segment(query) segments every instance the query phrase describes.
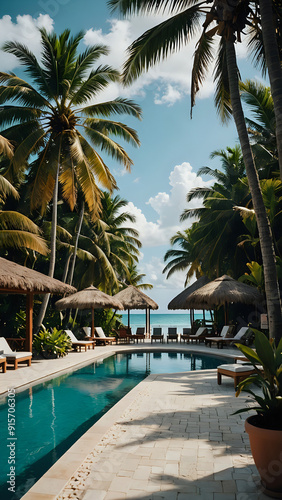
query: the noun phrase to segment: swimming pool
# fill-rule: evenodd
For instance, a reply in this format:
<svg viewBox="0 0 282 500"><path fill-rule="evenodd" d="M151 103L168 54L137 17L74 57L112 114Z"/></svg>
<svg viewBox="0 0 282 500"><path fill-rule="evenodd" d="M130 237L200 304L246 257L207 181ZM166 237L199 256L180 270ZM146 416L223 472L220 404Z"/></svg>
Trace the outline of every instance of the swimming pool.
<svg viewBox="0 0 282 500"><path fill-rule="evenodd" d="M68 448L120 399L150 373L168 373L215 368L220 364L229 360L218 357L170 351L172 352L145 352L119 353L76 370L17 393L13 396L0 398L0 427L1 431L0 450L0 500L17 500L62 456ZM11 469L15 464L16 492L9 491L7 482L11 477ZM8 415L15 418L15 422L8 428ZM15 436L9 434L15 426Z"/></svg>

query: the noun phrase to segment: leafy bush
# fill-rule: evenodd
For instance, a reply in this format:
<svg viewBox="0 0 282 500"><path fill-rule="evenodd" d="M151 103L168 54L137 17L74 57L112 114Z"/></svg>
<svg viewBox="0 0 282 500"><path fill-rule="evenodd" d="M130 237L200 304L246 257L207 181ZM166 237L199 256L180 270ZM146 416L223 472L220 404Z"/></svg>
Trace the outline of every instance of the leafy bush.
<svg viewBox="0 0 282 500"><path fill-rule="evenodd" d="M51 356L62 357L68 354L68 353L72 348L72 344L70 339L66 333L62 330L59 330L55 327L52 332L47 330L45 327L42 327L38 334L34 338L33 343L33 347L36 352L46 358Z"/></svg>

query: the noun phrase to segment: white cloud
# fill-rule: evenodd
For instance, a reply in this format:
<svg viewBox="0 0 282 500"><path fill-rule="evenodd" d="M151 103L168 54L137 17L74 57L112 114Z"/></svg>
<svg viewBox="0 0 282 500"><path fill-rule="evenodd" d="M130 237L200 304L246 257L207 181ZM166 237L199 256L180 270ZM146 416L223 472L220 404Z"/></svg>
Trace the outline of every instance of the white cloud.
<svg viewBox="0 0 282 500"><path fill-rule="evenodd" d="M40 34L37 28L45 28L49 33L53 28L53 21L48 14L39 14L36 19L29 15L17 16L15 24L9 15L3 16L0 20L0 48L8 41L15 41L26 45L39 59L40 55ZM0 66L2 71L10 71L20 66L19 60L13 55L4 52L0 49Z"/></svg>
<svg viewBox="0 0 282 500"><path fill-rule="evenodd" d="M119 93L131 97L144 96L147 87L154 82L158 82L158 87L155 93L154 99L156 104L161 104L172 105L190 92L190 82L195 44L199 37L199 33L196 33L190 43L158 64L142 75L129 87L125 89L120 88ZM124 20L119 20L115 19L110 22L110 30L105 34L101 29L97 30L91 29L87 31L84 40L86 45L95 44L104 44L110 47L110 54L104 59L110 64L121 69L126 58L126 50L131 43L146 30L164 20L168 16L162 15L154 16L134 16ZM213 91L212 72L209 72L205 81L205 87L203 97L209 96Z"/></svg>
<svg viewBox="0 0 282 500"><path fill-rule="evenodd" d="M134 226L139 232L141 241L144 247L153 247L163 245L169 246L169 239L178 231L192 225L193 219L180 223L179 220L181 214L185 208L191 208L200 206L200 200L194 200L188 204L186 200L187 194L190 190L196 187L202 187L211 185L211 181L206 182L193 171L192 167L187 161L179 165L175 166L169 177L169 183L171 188L169 193L161 192L150 198L147 203L153 208L158 217L157 222L148 221L142 211L131 202L128 205L128 209L136 218L136 222Z"/></svg>
<svg viewBox="0 0 282 500"><path fill-rule="evenodd" d="M159 98L159 94L155 94L155 96L154 103L158 105L165 104L169 106L171 106L176 102L182 98L182 93L170 84L168 84L166 93L165 93L160 97Z"/></svg>

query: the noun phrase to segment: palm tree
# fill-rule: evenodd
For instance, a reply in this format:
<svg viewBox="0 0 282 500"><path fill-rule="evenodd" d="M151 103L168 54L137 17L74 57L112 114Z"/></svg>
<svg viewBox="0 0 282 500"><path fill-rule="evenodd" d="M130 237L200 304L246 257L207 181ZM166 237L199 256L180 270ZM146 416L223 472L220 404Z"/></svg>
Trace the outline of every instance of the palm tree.
<svg viewBox="0 0 282 500"><path fill-rule="evenodd" d="M203 82L207 69L213 58L212 46L215 35L220 35L220 40L215 70L216 90L215 97L217 108L224 120L232 111L241 147L257 219L265 274L265 283L268 315L270 336L280 339L282 325L281 306L276 267L274 248L268 220L260 188L259 181L248 137L239 91L238 70L234 44L236 40L241 41L241 34L249 20L246 18L255 15L254 21L257 22L256 12L247 8L252 1L242 2L238 0L231 2L214 0L210 7L209 1L198 3L194 0L144 0L140 1L132 0L110 0L109 3L113 8L117 8L124 14L136 12L149 13L167 10L171 15L168 19L144 33L129 48L129 56L124 67L124 80L128 85L144 71L161 59L189 42L196 29L200 27L202 16L204 14L203 32L196 46L192 75L191 104L194 105L196 94ZM212 28L207 31L212 22Z"/></svg>
<svg viewBox="0 0 282 500"><path fill-rule="evenodd" d="M76 203L77 185L79 185L92 218L96 218L100 208L100 194L97 182L105 188L111 190L116 186L114 178L95 147L110 155L116 160L122 163L126 169L130 169L132 162L125 150L112 138L117 136L134 145L138 145L139 141L135 131L124 124L108 119L111 114L126 114L140 118L140 108L131 101L119 98L106 102L98 102L98 93L105 89L109 83L119 80L119 72L108 66L99 66L95 69L91 69L101 55L105 55L108 51L105 46L97 45L86 49L82 54L78 54L78 46L83 37L82 31L72 38L68 29L58 37L41 29L42 58L40 64L26 46L16 42L7 42L4 46L4 51L14 55L24 66L24 70L34 82L34 86L13 74L0 73L0 81L2 85L0 93L0 117L2 125L10 126L1 132L9 140L13 139L17 144L13 162L20 167L32 154L37 156L31 167L32 187L30 194L31 210L40 207L44 211L52 198L53 205L49 277L54 275L56 249L57 204L60 183L63 197L73 210ZM46 297L37 320L37 326L40 326L46 310L49 297ZM8 101L14 103L7 106L3 105Z"/></svg>
<svg viewBox="0 0 282 500"><path fill-rule="evenodd" d="M261 33L263 41L264 51L265 58L269 76L271 91L273 99L276 122L276 135L281 181L282 179L282 80L281 57L282 44L281 41L281 30L280 26L282 13L281 2L274 0L259 0L259 4L261 21Z"/></svg>
<svg viewBox="0 0 282 500"><path fill-rule="evenodd" d="M122 283L122 288L119 289L121 289L125 288L130 285L132 285L136 287L137 288L144 290L152 289L154 285L147 283L143 283L143 279L146 275L144 273L140 273L138 270L137 266L135 263L131 263L129 264L128 264L126 276L122 280L120 276L120 280Z"/></svg>
<svg viewBox="0 0 282 500"><path fill-rule="evenodd" d="M240 82L240 87L242 100L246 103L252 115L252 119L246 117L246 122L248 126L248 131L250 138L252 150L257 166L260 178L267 178L279 175L278 155L277 151L276 132L274 106L270 88L258 83L258 82L247 80L244 82Z"/></svg>
<svg viewBox="0 0 282 500"><path fill-rule="evenodd" d="M163 273L167 273L167 279L176 272L188 269L185 280L184 286L186 286L190 279L195 273L197 278L202 275L202 269L199 257L195 255L195 242L193 238L193 229L196 225L195 223L191 228L183 231L179 231L171 238L170 242L172 246L178 246L181 248L174 248L167 251L164 257L164 262L169 261L163 270Z"/></svg>
<svg viewBox="0 0 282 500"><path fill-rule="evenodd" d="M8 249L17 249L27 252L27 249L46 255L48 254L48 248L44 239L42 238L40 230L36 224L23 214L14 210L5 210L5 203L8 196L12 197L17 200L19 199L19 195L17 191L14 187L4 176L0 175L0 248L5 251Z"/></svg>
<svg viewBox="0 0 282 500"><path fill-rule="evenodd" d="M210 155L210 159L219 158L222 166L222 170L214 169L207 166L200 168L197 173L197 176L204 175L208 175L216 179L216 183L211 187L195 188L190 191L187 196L187 201L189 202L196 198L205 198L211 195L216 191L225 197L230 197L233 186L240 180L245 177L245 168L241 151L240 146L235 146L234 148L228 147L224 150L215 150ZM183 215L182 219L186 219ZM185 214L184 210L183 214Z"/></svg>
<svg viewBox="0 0 282 500"><path fill-rule="evenodd" d="M124 209L128 202L118 196L110 196L108 192L103 192L101 199L102 210L98 219L93 223L87 214L85 213L79 238L79 248L81 252L83 250L93 257L90 259L85 258L83 263L80 259L76 272L76 276L79 276L79 283L76 277L76 285L83 288L92 282L106 292L113 293L119 290L119 282L130 278L129 267L138 261L139 251L141 244L136 230L128 225L128 222L135 223L135 217Z"/></svg>

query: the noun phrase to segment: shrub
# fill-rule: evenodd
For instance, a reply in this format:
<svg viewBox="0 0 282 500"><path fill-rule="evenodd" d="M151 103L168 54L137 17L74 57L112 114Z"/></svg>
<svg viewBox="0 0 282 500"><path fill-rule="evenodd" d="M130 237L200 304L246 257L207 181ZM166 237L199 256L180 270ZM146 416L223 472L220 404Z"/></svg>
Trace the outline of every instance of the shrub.
<svg viewBox="0 0 282 500"><path fill-rule="evenodd" d="M46 358L51 356L62 357L68 354L68 353L72 348L72 344L70 339L66 333L62 330L59 330L55 327L52 332L47 330L45 327L42 327L38 334L34 338L33 343L33 347L36 352Z"/></svg>

